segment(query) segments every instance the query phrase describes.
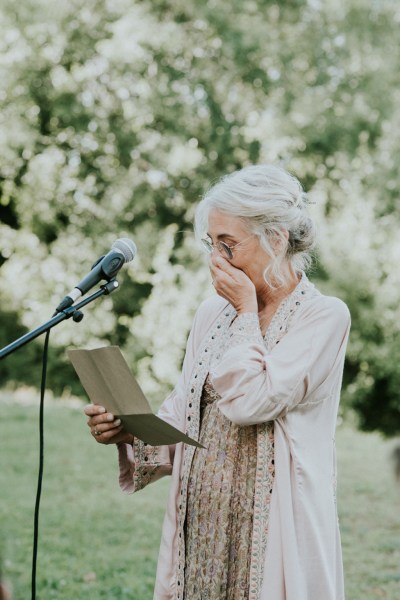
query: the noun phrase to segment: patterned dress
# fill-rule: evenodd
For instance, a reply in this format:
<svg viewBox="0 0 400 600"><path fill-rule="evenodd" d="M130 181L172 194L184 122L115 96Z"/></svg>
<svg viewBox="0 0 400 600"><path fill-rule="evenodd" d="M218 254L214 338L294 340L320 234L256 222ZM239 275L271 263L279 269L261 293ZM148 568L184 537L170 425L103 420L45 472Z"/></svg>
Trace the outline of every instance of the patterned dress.
<svg viewBox="0 0 400 600"><path fill-rule="evenodd" d="M184 600L247 600L249 596L255 485L257 464L257 426L238 426L227 419L219 410L217 404L219 397L207 376L200 401L200 427L199 440L206 448L195 450L188 483L185 528L185 573ZM269 453L273 458L273 426L269 423ZM218 361L228 340L227 335L215 355L214 360Z"/></svg>

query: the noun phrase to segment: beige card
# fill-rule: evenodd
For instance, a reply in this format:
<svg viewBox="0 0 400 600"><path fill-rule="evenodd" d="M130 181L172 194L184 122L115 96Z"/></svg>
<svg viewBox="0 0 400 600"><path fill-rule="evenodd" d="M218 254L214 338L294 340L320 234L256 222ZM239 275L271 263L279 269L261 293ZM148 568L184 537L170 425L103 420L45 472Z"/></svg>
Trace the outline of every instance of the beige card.
<svg viewBox="0 0 400 600"><path fill-rule="evenodd" d="M121 419L124 429L143 441L154 446L181 442L198 447L203 448L201 444L153 414L149 404L138 383L131 373L127 364L118 346L110 346L91 350L69 350L68 355L91 402L104 406L107 410Z"/></svg>

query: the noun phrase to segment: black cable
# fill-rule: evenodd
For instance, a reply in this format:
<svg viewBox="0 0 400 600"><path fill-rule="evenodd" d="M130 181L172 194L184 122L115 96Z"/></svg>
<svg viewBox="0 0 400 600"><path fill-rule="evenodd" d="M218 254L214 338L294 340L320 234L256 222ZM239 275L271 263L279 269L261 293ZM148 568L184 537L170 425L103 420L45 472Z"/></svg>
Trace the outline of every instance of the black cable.
<svg viewBox="0 0 400 600"><path fill-rule="evenodd" d="M39 436L40 440L39 445L39 467L36 498L35 506L34 521L33 555L32 560L32 583L31 587L32 595L32 600L36 600L36 571L37 557L38 541L39 519L39 512L42 484L44 460L44 427L43 423L44 405L44 398L46 386L47 360L49 339L50 335L50 330L48 330L45 338L43 351L42 366L41 394L40 399L39 424Z"/></svg>

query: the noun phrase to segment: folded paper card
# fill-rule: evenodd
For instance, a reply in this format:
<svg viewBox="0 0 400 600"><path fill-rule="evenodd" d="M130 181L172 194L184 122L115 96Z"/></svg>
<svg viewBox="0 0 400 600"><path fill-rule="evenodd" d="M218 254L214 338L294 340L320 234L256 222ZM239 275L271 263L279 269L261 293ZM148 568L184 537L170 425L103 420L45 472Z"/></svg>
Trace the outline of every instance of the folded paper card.
<svg viewBox="0 0 400 600"><path fill-rule="evenodd" d="M127 364L118 346L110 346L89 350L80 349L68 351L68 355L83 386L92 402L103 406L110 412L121 419L124 429L143 441L153 446L171 444L181 442L198 447L203 448L201 444L153 414L149 404L138 383L131 373Z"/></svg>

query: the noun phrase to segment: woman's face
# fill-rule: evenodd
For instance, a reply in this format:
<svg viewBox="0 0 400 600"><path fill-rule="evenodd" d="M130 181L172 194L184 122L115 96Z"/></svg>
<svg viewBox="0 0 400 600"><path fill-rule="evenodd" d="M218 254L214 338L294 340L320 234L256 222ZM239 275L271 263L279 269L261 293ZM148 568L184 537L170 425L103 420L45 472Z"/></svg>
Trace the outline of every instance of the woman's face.
<svg viewBox="0 0 400 600"><path fill-rule="evenodd" d="M271 259L260 245L259 240L257 236L249 232L244 223L239 217L233 216L215 209L211 209L209 213L208 222L208 236L214 247L213 252L218 253L225 258L235 267L245 272L255 285L265 285L263 274ZM239 244L236 248L232 248L232 258L228 258L224 251L220 252L214 245L221 241L231 247Z"/></svg>

